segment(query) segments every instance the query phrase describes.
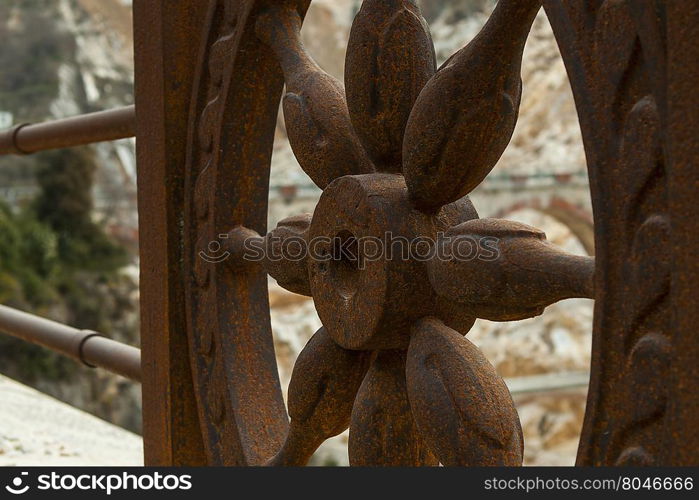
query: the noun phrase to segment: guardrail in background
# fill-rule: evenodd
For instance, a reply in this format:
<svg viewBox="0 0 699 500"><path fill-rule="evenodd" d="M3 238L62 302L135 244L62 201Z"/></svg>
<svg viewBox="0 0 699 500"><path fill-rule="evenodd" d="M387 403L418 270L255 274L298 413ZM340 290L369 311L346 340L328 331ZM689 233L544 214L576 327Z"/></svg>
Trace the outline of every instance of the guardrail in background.
<svg viewBox="0 0 699 500"><path fill-rule="evenodd" d="M509 378L504 379L512 395L517 396L528 394L538 394L581 389L588 387L590 375L590 372L560 372Z"/></svg>
<svg viewBox="0 0 699 500"><path fill-rule="evenodd" d="M141 354L139 349L109 339L96 332L76 329L56 322L0 305L0 331L25 341L45 347L78 361L90 367L99 367L136 381L141 381Z"/></svg>
<svg viewBox="0 0 699 500"><path fill-rule="evenodd" d="M4 306L0 305L0 331L40 346L46 347L91 367L100 367L136 381L141 381L141 357L140 350L104 337L95 332L77 329ZM587 387L589 379L589 372L563 372L557 373L508 378L505 381L513 396L528 394L570 390Z"/></svg>
<svg viewBox="0 0 699 500"><path fill-rule="evenodd" d="M130 106L111 110L98 112L37 124L19 124L12 128L0 132L0 155L19 154L29 154L43 150L58 149L79 146L99 142L117 140L135 136L135 106Z"/></svg>

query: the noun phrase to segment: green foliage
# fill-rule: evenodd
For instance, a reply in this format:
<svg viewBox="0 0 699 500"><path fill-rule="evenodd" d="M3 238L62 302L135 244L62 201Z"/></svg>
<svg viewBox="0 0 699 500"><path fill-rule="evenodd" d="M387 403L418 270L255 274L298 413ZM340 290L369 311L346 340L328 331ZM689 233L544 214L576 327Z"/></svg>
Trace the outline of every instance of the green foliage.
<svg viewBox="0 0 699 500"><path fill-rule="evenodd" d="M37 175L41 193L34 205L37 219L48 225L56 233L58 245L58 255L63 267L72 270L87 270L97 272L112 272L127 263L127 256L124 249L113 244L91 218L93 205L91 191L94 179L94 160L87 150L70 149L51 152L43 154L44 162L40 167Z"/></svg>
<svg viewBox="0 0 699 500"><path fill-rule="evenodd" d="M14 210L0 203L0 303L53 318L80 328L104 329L107 325L104 303L108 299L110 282L115 279L116 271L127 262L126 252L112 242L92 218L92 188L96 161L86 150L66 150L23 157L0 158L0 179L6 186L36 178L40 193L32 205ZM73 35L60 29L57 22L59 2L52 0L1 0L0 5L0 39L3 43L0 55L0 110L12 112L17 122L38 122L50 117L50 106L59 96L59 68L75 60L76 45ZM75 363L43 349L0 334L0 360L4 370L28 383L41 378L66 378L77 369Z"/></svg>
<svg viewBox="0 0 699 500"><path fill-rule="evenodd" d="M14 215L7 206L0 204L0 303L24 307L30 306L37 308L47 305L57 297L46 284L54 276L57 263L56 256L56 237L49 228L28 214Z"/></svg>
<svg viewBox="0 0 699 500"><path fill-rule="evenodd" d="M93 158L84 150L64 150L41 155L38 179L40 192L33 204L16 213L0 202L0 303L50 316L52 311L65 311L64 317L58 318L80 328L102 330L108 326L104 305L105 293L99 290L108 289L119 268L127 263L127 255L124 249L113 243L92 219L92 200L91 193L94 170ZM0 336L0 360L3 364L12 363L19 371L16 375L25 380L32 381L39 377L60 378L68 377L77 369L74 363L45 350L5 336Z"/></svg>
<svg viewBox="0 0 699 500"><path fill-rule="evenodd" d="M26 310L40 311L61 299L52 282L56 275L57 267L55 236L48 227L27 213L13 214L7 206L0 203L0 303ZM67 360L63 360L46 350L0 334L0 358L5 366L10 363L19 369L18 376L31 380L40 374L45 377L60 378L68 376L71 369Z"/></svg>
<svg viewBox="0 0 699 500"><path fill-rule="evenodd" d="M91 195L96 161L87 150L69 150L25 156L0 157L0 185L28 187L38 184L40 193L30 205L11 209L0 202L0 303L78 327L113 333L113 324L124 320L126 309L114 298L124 291L123 276L116 271L128 261L125 250L114 244L92 218L93 204ZM15 123L43 121L54 117L50 109L59 98L61 84L68 84L79 109L88 110L79 80L78 69L75 35L61 27L59 9L62 3L55 0L0 0L0 110L13 113ZM25 383L69 378L81 369L78 364L42 348L0 334L0 360L3 372ZM66 82L65 78L75 78L76 82ZM132 325L123 329L131 333Z"/></svg>

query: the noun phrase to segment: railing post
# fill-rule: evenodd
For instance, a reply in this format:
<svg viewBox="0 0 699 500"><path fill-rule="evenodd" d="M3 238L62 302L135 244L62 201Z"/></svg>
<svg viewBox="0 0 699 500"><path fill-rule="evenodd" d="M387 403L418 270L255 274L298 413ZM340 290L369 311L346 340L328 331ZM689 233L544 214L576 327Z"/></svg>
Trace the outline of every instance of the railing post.
<svg viewBox="0 0 699 500"><path fill-rule="evenodd" d="M143 428L145 464L150 466L183 465L206 465L189 363L184 300L184 280L181 262L182 236L180 222L183 212L183 183L186 152L187 120L201 29L208 2L197 0L135 0L134 7L136 121L141 269L141 324L143 403Z"/></svg>
<svg viewBox="0 0 699 500"><path fill-rule="evenodd" d="M696 201L699 184L699 142L696 137L699 124L699 94L695 88L699 75L699 47L696 42L699 31L699 9L696 4L673 0L667 2L667 49L668 58L667 75L667 114L668 156L672 163L672 174L669 180L669 203L674 216L671 248L664 249L673 264L673 285L675 352L671 385L673 389L668 411L671 416L668 422L664 444L670 452L664 465L680 466L699 465L699 432L697 424L699 413L699 363L699 344L697 340L697 324L699 320L699 297L696 292L699 279L699 206Z"/></svg>

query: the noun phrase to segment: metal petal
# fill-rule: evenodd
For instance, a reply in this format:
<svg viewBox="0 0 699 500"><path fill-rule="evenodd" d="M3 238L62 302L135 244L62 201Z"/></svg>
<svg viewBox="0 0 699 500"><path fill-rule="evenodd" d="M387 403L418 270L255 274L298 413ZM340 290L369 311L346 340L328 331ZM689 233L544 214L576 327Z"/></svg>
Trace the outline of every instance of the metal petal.
<svg viewBox="0 0 699 500"><path fill-rule="evenodd" d="M430 281L437 295L463 307L473 316L494 321L507 321L518 320L540 315L547 306L560 300L571 298L594 298L594 281L595 261L593 257L571 255L548 242L544 233L532 227L511 221L496 219L478 219L460 224L448 230L440 244L439 257L427 263Z"/></svg>
<svg viewBox="0 0 699 500"><path fill-rule="evenodd" d="M403 169L412 199L418 208L427 212L436 212L438 208L467 194L480 184L497 162L510 141L517 119L522 89L520 70L523 50L532 23L540 7L541 0L500 0L491 18L478 36L467 46L453 56L426 85L418 98L407 125L403 146Z"/></svg>
<svg viewBox="0 0 699 500"><path fill-rule="evenodd" d="M267 12L260 15L257 22L257 33L261 40L274 50L284 73L286 88L283 105L287 131L291 146L302 168L320 188L324 188L334 179L346 175L370 173L374 168L355 133L350 120L342 84L322 70L309 55L303 46L300 35L301 21L297 11L283 5L270 8Z"/></svg>
<svg viewBox="0 0 699 500"><path fill-rule="evenodd" d="M303 214L282 220L265 238L265 249L266 253L265 268L270 276L274 278L280 286L293 293L307 296L311 296L311 292L308 271L308 253L307 236L312 218L312 214Z"/></svg>
<svg viewBox="0 0 699 500"><path fill-rule="evenodd" d="M369 366L371 354L365 351L349 351L341 348L332 341L323 327L311 339L301 353L294 367L288 393L289 414L291 419L288 436L281 450L268 464L272 466L304 466L318 447L327 439L339 434L348 428L354 400Z"/></svg>
<svg viewBox="0 0 699 500"><path fill-rule="evenodd" d="M225 236L225 250L230 254L227 260L230 267L239 272L258 270L260 266L284 288L293 293L307 296L311 296L308 268L308 251L307 236L312 216L311 214L301 214L280 221L276 228L263 237L256 232L242 226L236 227Z"/></svg>
<svg viewBox="0 0 699 500"><path fill-rule="evenodd" d="M408 400L405 375L406 352L397 350L379 351L359 391L352 413L349 446L350 463L354 466L414 466L437 465L437 460L428 449L417 431Z"/></svg>
<svg viewBox="0 0 699 500"><path fill-rule="evenodd" d="M426 318L415 325L412 331L412 340L408 351L406 375L409 399L417 427L431 449L444 466L517 466L522 464L523 442L521 426L510 394L505 384L482 354L479 349L461 335L434 318Z"/></svg>
<svg viewBox="0 0 699 500"><path fill-rule="evenodd" d="M352 123L363 144L380 171L401 172L401 163L403 136L409 115L420 92L436 70L436 60L429 28L422 16L419 8L413 0L366 0L354 21L349 40L345 70L345 79L347 98Z"/></svg>

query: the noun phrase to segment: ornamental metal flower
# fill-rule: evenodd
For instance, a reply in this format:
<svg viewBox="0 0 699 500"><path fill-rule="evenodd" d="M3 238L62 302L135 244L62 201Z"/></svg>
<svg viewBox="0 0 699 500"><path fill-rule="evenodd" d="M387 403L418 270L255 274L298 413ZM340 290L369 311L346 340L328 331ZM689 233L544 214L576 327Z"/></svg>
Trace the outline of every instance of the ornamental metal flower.
<svg viewBox="0 0 699 500"><path fill-rule="evenodd" d="M290 430L284 445L270 465L303 465L324 440L350 428L349 457L352 465L521 465L523 448L521 427L508 388L479 350L464 337L478 317L501 322L539 315L547 305L567 297L592 297L593 259L567 255L547 242L543 233L531 227L502 220L480 219L467 196L489 174L509 142L516 122L522 90L520 67L525 40L540 7L540 0L501 0L481 33L437 70L429 29L414 0L365 0L354 22L347 51L345 86L324 72L305 51L300 38L301 13L285 4L271 7L259 16L256 26L258 37L275 51L287 83L283 106L290 143L302 168L324 192L314 213L285 220L265 238L255 235L271 254L292 237L318 243L313 256L299 261L267 259L264 267L285 289L312 296L324 326L310 340L295 365L289 389ZM433 252L428 260L398 256L366 260L357 242L367 239L385 244L388 233L407 242L429 241ZM495 259L437 258L437 248L452 257L462 239L495 241ZM233 231L232 248L251 237L250 230Z"/></svg>

